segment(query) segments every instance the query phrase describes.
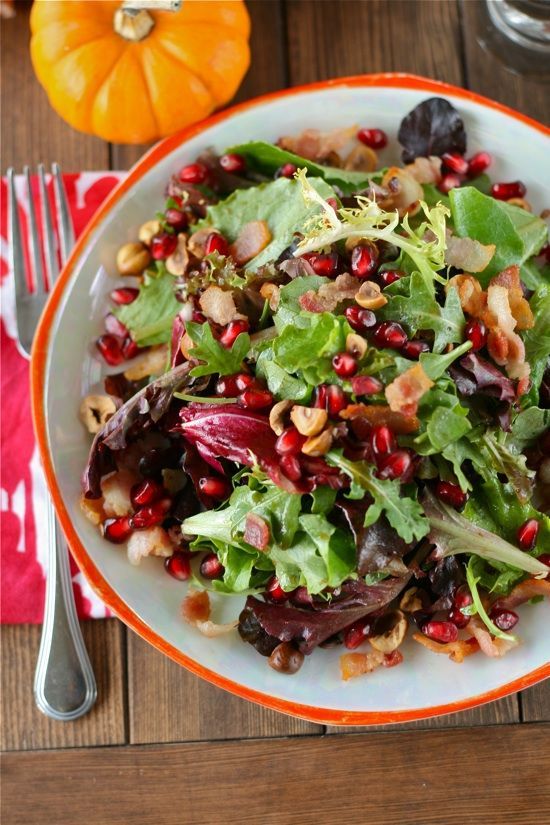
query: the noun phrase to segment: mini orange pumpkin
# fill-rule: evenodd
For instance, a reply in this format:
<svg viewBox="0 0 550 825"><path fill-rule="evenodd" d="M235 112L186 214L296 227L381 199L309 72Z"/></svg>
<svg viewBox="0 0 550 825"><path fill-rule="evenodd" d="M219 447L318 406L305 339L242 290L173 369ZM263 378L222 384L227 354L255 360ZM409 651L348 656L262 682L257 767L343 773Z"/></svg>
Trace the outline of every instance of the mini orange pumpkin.
<svg viewBox="0 0 550 825"><path fill-rule="evenodd" d="M144 143L172 133L206 116L234 95L251 61L248 40L251 25L243 0L185 0L178 12L142 10L133 15L123 9L120 0L34 0L31 16L31 56L36 75L46 91L53 107L72 127L116 143Z"/></svg>

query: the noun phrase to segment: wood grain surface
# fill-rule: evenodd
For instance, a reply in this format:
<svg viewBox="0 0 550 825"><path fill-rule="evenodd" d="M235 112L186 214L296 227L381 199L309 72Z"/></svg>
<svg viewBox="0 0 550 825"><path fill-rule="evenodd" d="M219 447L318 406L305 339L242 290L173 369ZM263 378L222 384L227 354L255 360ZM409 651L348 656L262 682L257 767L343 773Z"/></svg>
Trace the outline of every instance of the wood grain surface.
<svg viewBox="0 0 550 825"><path fill-rule="evenodd" d="M51 723L33 707L32 682L40 631L36 626L2 628L2 728L3 768L2 821L5 825L66 824L113 825L249 823L319 823L345 819L347 824L452 825L463 822L524 825L550 821L548 782L549 758L550 682L497 702L456 715L386 728L331 728L322 736L324 728L252 705L207 684L177 666L114 620L82 623L98 681L99 701L90 716L73 723ZM239 100L289 85L356 73L394 70L417 73L469 87L547 122L550 118L550 97L545 82L514 76L478 44L484 25L482 2L468 0L251 0L248 5L252 20L252 65L238 95ZM75 132L54 114L34 77L28 54L28 2L17 2L17 18L1 23L2 167L58 160L66 171L130 167L147 147L109 146L98 139Z"/></svg>

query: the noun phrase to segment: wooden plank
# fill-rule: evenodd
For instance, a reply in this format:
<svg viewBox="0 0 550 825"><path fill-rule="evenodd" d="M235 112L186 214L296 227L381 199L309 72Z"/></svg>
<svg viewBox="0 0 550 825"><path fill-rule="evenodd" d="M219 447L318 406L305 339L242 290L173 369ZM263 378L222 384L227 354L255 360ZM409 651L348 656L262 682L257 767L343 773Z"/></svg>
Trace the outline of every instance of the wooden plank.
<svg viewBox="0 0 550 825"><path fill-rule="evenodd" d="M550 797L544 778L550 772L549 725L537 724L439 731L378 733L367 736L312 737L170 746L132 747L82 750L8 754L3 760L3 825L72 825L80 821L90 825L200 825L308 825L345 821L347 825L463 825L464 821L475 825L529 825L550 820Z"/></svg>
<svg viewBox="0 0 550 825"><path fill-rule="evenodd" d="M130 743L170 742L258 737L268 737L322 733L323 727L272 711L241 699L205 682L181 667L153 648L133 633L128 633L128 665L130 690Z"/></svg>
<svg viewBox="0 0 550 825"><path fill-rule="evenodd" d="M548 76L538 76L527 77L516 74L507 69L495 56L485 49L479 41L483 39L486 28L489 24L484 2L480 0L468 0L461 4L463 27L463 37L467 79L470 88L507 105L514 107L523 113L531 116L544 123L550 119L550 96L548 92Z"/></svg>
<svg viewBox="0 0 550 825"><path fill-rule="evenodd" d="M522 721L527 722L550 721L550 678L548 680L522 692L520 698L522 713Z"/></svg>
<svg viewBox="0 0 550 825"><path fill-rule="evenodd" d="M461 85L463 79L460 55L460 31L458 9L455 0L411 3L407 0L368 0L341 0L334 2L317 2L310 0L291 0L287 5L287 32L289 51L290 83L295 84L311 82L337 76L385 71L400 71L426 75Z"/></svg>
<svg viewBox="0 0 550 825"><path fill-rule="evenodd" d="M122 665L125 659L125 628L115 619L104 621L87 621L82 623L83 634L95 674L98 688L98 700L90 713L74 722L56 722L43 715L35 706L33 695L33 679L40 637L40 627L28 625L12 625L2 627L2 723L1 746L3 750L31 750L47 748L121 744L127 741L125 727L125 680Z"/></svg>

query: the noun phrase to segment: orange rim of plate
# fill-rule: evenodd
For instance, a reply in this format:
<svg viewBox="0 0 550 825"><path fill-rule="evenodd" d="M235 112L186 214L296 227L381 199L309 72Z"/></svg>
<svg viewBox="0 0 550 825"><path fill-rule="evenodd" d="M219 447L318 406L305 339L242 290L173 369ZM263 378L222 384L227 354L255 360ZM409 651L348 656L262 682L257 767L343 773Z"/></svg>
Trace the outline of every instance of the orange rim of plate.
<svg viewBox="0 0 550 825"><path fill-rule="evenodd" d="M550 662L498 688L460 701L428 707L391 711L350 711L311 706L268 695L235 682L205 667L176 648L151 629L119 596L106 580L92 561L77 534L63 500L56 478L48 441L45 399L46 369L49 343L56 316L63 294L75 267L91 236L122 196L161 159L191 138L234 115L275 100L300 94L338 87L386 87L452 95L503 113L550 137L550 129L519 112L477 94L446 83L402 73L381 73L340 78L301 86L264 95L226 109L165 139L150 149L106 199L94 215L79 238L53 289L40 321L34 342L31 365L31 392L33 423L48 485L59 520L76 562L97 594L122 621L153 646L196 675L238 696L275 710L314 722L338 725L369 725L411 721L466 710L526 688L550 676Z"/></svg>

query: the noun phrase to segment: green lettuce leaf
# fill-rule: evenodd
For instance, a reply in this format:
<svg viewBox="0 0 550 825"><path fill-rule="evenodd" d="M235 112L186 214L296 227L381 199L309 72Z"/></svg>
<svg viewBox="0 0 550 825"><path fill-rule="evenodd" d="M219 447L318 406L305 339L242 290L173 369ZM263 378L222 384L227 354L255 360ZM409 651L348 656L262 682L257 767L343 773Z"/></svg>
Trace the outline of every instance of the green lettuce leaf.
<svg viewBox="0 0 550 825"><path fill-rule="evenodd" d="M546 430L550 428L550 410L536 407L529 407L518 414L514 419L511 426L511 433L507 435L505 444L511 444L516 452L523 452L526 447L534 443Z"/></svg>
<svg viewBox="0 0 550 825"><path fill-rule="evenodd" d="M525 346L526 359L531 366L530 378L532 383L532 387L526 399L527 403L536 404L538 397L538 392L545 370L549 366L550 354L550 282L539 287L531 298L530 305L534 318L534 326L523 333L523 338Z"/></svg>
<svg viewBox="0 0 550 825"><path fill-rule="evenodd" d="M302 295L311 290L317 291L321 285L329 282L329 278L314 275L296 278L280 289L279 298L279 303L274 318L274 323L279 333L288 325L300 326L306 328L310 325L311 314L305 313L299 303L299 299Z"/></svg>
<svg viewBox="0 0 550 825"><path fill-rule="evenodd" d="M166 269L163 263L156 262L156 272L152 267L145 272L144 280L139 290L139 295L132 303L121 306L113 310L117 318L127 327L136 343L142 347L170 342L173 319L183 306L175 298L175 279Z"/></svg>
<svg viewBox="0 0 550 825"><path fill-rule="evenodd" d="M187 321L186 330L194 343L193 352L194 357L204 362L193 368L191 372L192 376L201 376L213 374L228 375L233 374L241 370L243 360L246 356L250 348L250 337L246 332L238 335L231 348L227 349L214 338L210 324L206 323L202 324Z"/></svg>
<svg viewBox="0 0 550 825"><path fill-rule="evenodd" d="M471 556L466 567L466 575L467 581L473 600L473 604L477 613L491 634L496 637L501 638L507 641L516 641L514 636L507 634L502 631L492 622L487 613L479 594L477 585L483 580L484 564L483 559L476 556Z"/></svg>

